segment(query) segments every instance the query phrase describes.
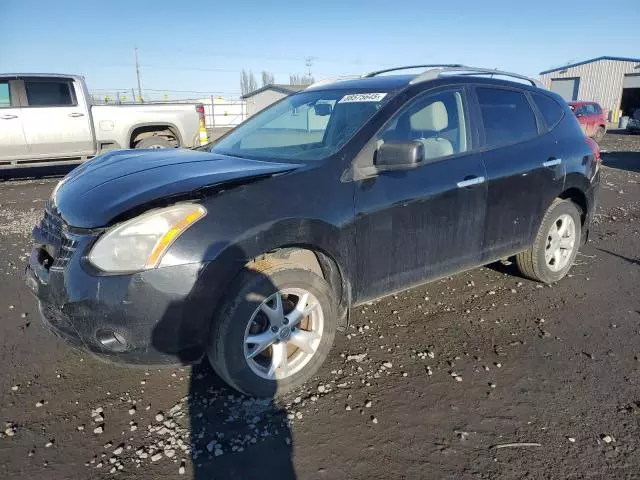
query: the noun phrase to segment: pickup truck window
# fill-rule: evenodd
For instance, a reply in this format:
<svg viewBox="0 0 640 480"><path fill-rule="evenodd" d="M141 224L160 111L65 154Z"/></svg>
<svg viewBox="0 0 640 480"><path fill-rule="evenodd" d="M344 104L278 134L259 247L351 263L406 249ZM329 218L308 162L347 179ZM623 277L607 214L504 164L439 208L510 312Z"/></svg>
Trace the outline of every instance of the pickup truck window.
<svg viewBox="0 0 640 480"><path fill-rule="evenodd" d="M11 99L10 94L9 83L7 82L1 82L0 85L0 108L5 107L11 107Z"/></svg>
<svg viewBox="0 0 640 480"><path fill-rule="evenodd" d="M56 80L50 81L32 81L26 80L24 81L29 106L71 106L76 105L71 84L68 82Z"/></svg>

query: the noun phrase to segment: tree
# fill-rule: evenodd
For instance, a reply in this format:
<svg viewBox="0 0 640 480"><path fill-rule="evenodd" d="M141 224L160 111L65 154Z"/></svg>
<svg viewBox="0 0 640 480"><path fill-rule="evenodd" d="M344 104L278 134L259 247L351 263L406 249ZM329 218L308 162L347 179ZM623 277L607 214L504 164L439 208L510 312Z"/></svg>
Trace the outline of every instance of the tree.
<svg viewBox="0 0 640 480"><path fill-rule="evenodd" d="M273 73L265 71L261 71L262 79L262 85L263 87L267 85L275 83L274 82L274 77Z"/></svg>
<svg viewBox="0 0 640 480"><path fill-rule="evenodd" d="M290 85L309 85L315 82L314 78L313 76L297 74L290 74L289 77L290 81Z"/></svg>
<svg viewBox="0 0 640 480"><path fill-rule="evenodd" d="M245 95L254 91L257 89L257 84L255 76L251 70L247 71L242 68L240 82L241 90L241 94Z"/></svg>

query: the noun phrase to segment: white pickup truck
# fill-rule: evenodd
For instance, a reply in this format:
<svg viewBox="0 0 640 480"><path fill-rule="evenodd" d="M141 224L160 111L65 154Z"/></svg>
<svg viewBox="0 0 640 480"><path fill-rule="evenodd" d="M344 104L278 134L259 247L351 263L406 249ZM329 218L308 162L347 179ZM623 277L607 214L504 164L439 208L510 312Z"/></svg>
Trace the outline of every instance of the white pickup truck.
<svg viewBox="0 0 640 480"><path fill-rule="evenodd" d="M204 128L204 109L201 104L176 103L172 104L92 105L84 79L80 76L52 74L0 74L0 169L81 162L104 151L114 149L192 147L207 143Z"/></svg>

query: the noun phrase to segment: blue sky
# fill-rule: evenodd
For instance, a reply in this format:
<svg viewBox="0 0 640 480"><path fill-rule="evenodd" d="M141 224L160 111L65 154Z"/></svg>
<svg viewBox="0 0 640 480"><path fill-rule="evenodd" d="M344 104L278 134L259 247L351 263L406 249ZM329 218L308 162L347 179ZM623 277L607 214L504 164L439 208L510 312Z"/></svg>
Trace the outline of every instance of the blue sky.
<svg viewBox="0 0 640 480"><path fill-rule="evenodd" d="M161 90L169 90L169 98L202 96L197 91L232 97L239 95L239 71L243 68L274 72L276 82L288 83L288 73L305 73L305 57L313 57L312 71L316 78L357 73L392 65L418 63L463 63L476 66L497 67L532 75L550 67L603 55L640 57L640 0L537 0L533 2L515 2L511 0L480 0L334 1L253 1L156 0L152 1L0 0L0 72L47 72L78 73L86 76L90 90L129 90L136 85L133 48L139 47L142 83L147 96L163 97Z"/></svg>

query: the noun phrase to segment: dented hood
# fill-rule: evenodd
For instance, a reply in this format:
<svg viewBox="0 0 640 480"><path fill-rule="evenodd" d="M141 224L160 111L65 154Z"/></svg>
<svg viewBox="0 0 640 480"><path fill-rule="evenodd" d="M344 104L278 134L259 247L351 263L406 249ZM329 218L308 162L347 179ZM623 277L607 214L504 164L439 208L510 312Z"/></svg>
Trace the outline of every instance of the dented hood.
<svg viewBox="0 0 640 480"><path fill-rule="evenodd" d="M159 149L155 150L124 150L111 152L95 158L77 168L68 175L57 189L55 196L55 203L63 218L69 225L81 228L94 228L106 226L112 219L138 206L167 197L190 193L208 187L281 173L297 168L298 164L279 163L226 156L213 153L179 149Z"/></svg>

